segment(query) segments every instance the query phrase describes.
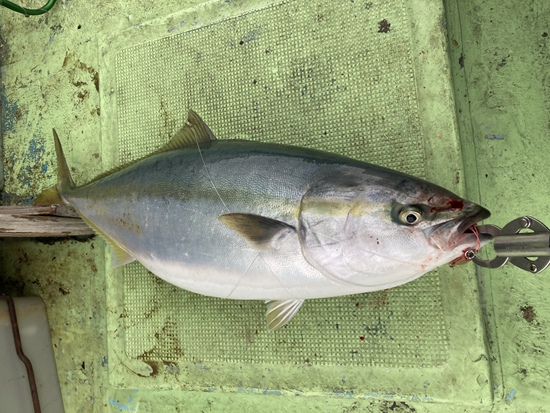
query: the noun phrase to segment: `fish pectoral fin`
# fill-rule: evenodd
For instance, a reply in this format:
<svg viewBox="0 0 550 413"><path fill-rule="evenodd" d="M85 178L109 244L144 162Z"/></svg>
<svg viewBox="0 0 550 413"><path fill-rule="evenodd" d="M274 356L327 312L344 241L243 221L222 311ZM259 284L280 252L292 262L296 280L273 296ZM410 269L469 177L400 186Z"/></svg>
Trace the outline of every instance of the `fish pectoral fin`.
<svg viewBox="0 0 550 413"><path fill-rule="evenodd" d="M284 222L258 215L237 213L230 213L219 216L219 219L223 224L237 233L245 239L251 247L258 249L277 248L277 242L290 233L297 231L294 227Z"/></svg>
<svg viewBox="0 0 550 413"><path fill-rule="evenodd" d="M105 240L110 247L113 255L112 267L115 268L135 261L135 258L132 256L107 235L100 229L91 221L87 218L81 215L84 221L99 235Z"/></svg>
<svg viewBox="0 0 550 413"><path fill-rule="evenodd" d="M196 147L198 143L210 141L217 139L210 129L197 113L192 110L189 110L188 115L188 120L180 130L174 134L170 141L153 153L155 154L180 148L189 147Z"/></svg>
<svg viewBox="0 0 550 413"><path fill-rule="evenodd" d="M267 326L270 331L278 329L282 327L291 321L301 307L305 300L297 300L270 300L266 301L267 306L266 317Z"/></svg>

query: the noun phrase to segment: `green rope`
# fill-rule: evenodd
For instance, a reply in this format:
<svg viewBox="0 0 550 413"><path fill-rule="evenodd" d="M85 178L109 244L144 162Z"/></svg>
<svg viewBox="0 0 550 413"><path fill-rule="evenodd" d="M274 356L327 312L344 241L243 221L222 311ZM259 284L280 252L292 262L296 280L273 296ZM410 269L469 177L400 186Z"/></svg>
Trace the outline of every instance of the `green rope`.
<svg viewBox="0 0 550 413"><path fill-rule="evenodd" d="M45 5L38 9L29 9L22 7L7 0L0 0L0 5L8 8L16 12L23 14L27 16L32 15L40 15L45 13L50 10L53 6L57 0L49 0Z"/></svg>

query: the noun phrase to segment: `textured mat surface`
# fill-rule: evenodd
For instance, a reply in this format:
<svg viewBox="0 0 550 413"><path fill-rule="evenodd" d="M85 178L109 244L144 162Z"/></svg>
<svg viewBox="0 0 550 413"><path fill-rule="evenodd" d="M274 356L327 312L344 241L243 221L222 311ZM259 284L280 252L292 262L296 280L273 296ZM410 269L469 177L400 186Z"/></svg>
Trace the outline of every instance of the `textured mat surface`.
<svg viewBox="0 0 550 413"><path fill-rule="evenodd" d="M112 37L103 48L107 68L102 73L103 97L102 113L110 113L104 126L104 155L113 166L147 154L167 140L181 126L189 106L202 115L219 139L243 138L308 146L333 151L430 179L434 173L427 158L432 144L422 139L426 130L446 131L447 141L437 144L446 150L452 166L459 173L456 138L444 123L435 126L420 115L419 87L408 6L405 1L337 2L319 0L314 2L290 1L251 11L216 2ZM393 394L412 395L429 386L429 380L419 380L418 368L434 379L448 375L447 369L464 355L451 352L461 344L454 343L449 319L460 302L448 302L448 285L443 292L441 277L436 271L400 288L363 295L308 301L289 326L273 334L266 331L264 318L265 306L260 302L222 300L199 296L164 283L136 263L108 273L108 296L116 305L109 322L111 355L120 360L120 364L110 362L112 384L150 389L224 390L300 394L305 392L344 393L357 396ZM464 269L454 270L463 281L455 281L454 295L472 287ZM465 329L477 326L477 310L471 305L471 319ZM434 397L453 398L452 393L434 390ZM456 182L440 182L452 190Z"/></svg>
<svg viewBox="0 0 550 413"><path fill-rule="evenodd" d="M414 367L440 367L447 359L447 338L440 297L438 274L429 275L406 287L355 296L308 301L291 326L275 333L267 333L264 320L265 306L262 302L237 301L209 298L185 292L147 274L139 264L124 269L124 307L126 311L126 351L129 357L141 359L148 363L173 362L206 363L215 362L303 364L357 366Z"/></svg>

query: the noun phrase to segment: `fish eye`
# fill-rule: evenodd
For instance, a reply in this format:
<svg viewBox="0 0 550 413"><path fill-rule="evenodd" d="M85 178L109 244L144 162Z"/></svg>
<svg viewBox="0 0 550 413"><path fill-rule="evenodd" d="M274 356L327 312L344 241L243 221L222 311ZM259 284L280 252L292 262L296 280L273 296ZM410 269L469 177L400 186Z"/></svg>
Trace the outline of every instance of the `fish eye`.
<svg viewBox="0 0 550 413"><path fill-rule="evenodd" d="M421 222L423 213L419 208L413 207L404 207L399 214L399 219L403 224L410 225L415 225Z"/></svg>

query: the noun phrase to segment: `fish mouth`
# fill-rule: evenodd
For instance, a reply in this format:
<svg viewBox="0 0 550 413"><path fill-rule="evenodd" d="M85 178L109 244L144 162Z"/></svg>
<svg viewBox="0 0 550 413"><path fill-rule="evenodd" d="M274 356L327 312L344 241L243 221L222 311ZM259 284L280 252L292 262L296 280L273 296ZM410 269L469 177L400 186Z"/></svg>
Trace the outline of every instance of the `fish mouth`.
<svg viewBox="0 0 550 413"><path fill-rule="evenodd" d="M476 204L471 204L472 206L466 216L463 215L457 218L447 221L436 226L429 235L432 243L442 250L453 250L457 248L474 247L478 248L486 244L493 239L492 235L485 233L480 233L477 229L477 223L490 217L490 211Z"/></svg>
<svg viewBox="0 0 550 413"><path fill-rule="evenodd" d="M464 233L471 229L471 227L476 225L479 222L490 217L490 211L480 206L476 206L477 211L471 214L464 219L462 221L458 226L456 230L459 233Z"/></svg>

